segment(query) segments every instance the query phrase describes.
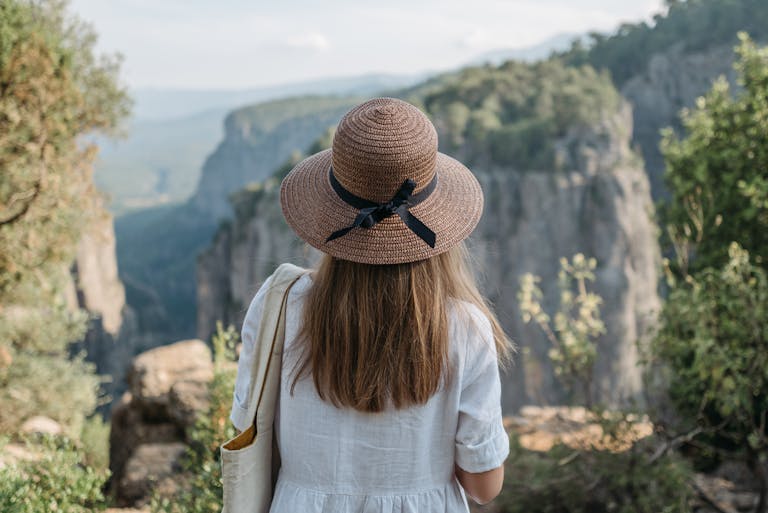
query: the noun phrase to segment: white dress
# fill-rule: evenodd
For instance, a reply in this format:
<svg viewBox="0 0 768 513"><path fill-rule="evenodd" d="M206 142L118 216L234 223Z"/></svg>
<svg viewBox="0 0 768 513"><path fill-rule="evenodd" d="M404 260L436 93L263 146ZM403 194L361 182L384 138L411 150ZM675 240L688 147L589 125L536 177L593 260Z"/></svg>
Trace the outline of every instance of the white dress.
<svg viewBox="0 0 768 513"><path fill-rule="evenodd" d="M503 428L500 404L500 380L490 323L480 310L470 304L456 301L451 304L449 334L451 342L450 358L454 370L453 379L439 390L426 404L401 410L390 409L376 414L358 412L350 408L338 408L320 399L310 378L300 380L291 396L291 371L297 358L296 339L304 296L312 280L306 274L291 288L286 315L286 332L281 390L276 415L275 426L282 464L270 513L354 513L436 513L468 511L465 495L454 474L454 463L468 472L483 472L500 466L509 454L509 439ZM241 353L230 419L242 431L252 422L245 414L254 334L257 329L268 279L251 302L243 324Z"/></svg>

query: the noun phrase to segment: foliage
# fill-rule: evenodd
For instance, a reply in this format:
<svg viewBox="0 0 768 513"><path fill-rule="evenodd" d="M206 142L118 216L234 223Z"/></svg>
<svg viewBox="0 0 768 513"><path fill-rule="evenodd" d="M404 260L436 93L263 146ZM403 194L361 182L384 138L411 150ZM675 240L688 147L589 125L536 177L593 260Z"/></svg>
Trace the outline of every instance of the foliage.
<svg viewBox="0 0 768 513"><path fill-rule="evenodd" d="M768 36L768 3L762 0L683 0L679 1L668 1L668 11L664 14L656 14L652 25L645 22L622 24L615 33L608 35L594 32L589 34L590 40L586 45L579 40L574 41L570 50L561 55L566 62L573 65L589 64L598 69L609 69L617 87L621 87L629 78L644 71L650 58L655 54L666 51L673 45L679 45L683 51L692 52L703 51L714 46L733 43L738 30L745 30L760 40Z"/></svg>
<svg viewBox="0 0 768 513"><path fill-rule="evenodd" d="M560 291L560 300L558 309L554 317L554 326L541 304L543 295L538 285L540 277L527 273L521 277L518 295L519 306L525 323L533 321L543 330L552 345L548 353L555 366L555 373L563 379L569 390L580 389L583 402L588 408L592 407L591 389L593 368L596 355L596 338L605 333L605 327L600 317L599 307L603 300L597 295L587 291L586 281L594 281L595 277L593 272L597 264L595 258L587 258L579 252L569 261L563 257L560 262L561 266L558 276L558 287Z"/></svg>
<svg viewBox="0 0 768 513"><path fill-rule="evenodd" d="M624 452L590 449L575 449L562 444L555 445L549 451L539 452L525 449L516 435L511 435L510 455L507 461L502 492L496 500L500 513L601 513L605 512L628 513L681 513L691 511L688 503L691 496L687 483L690 471L684 461L671 453L655 460L650 444L640 441Z"/></svg>
<svg viewBox="0 0 768 513"><path fill-rule="evenodd" d="M79 444L83 457L84 463L98 471L108 470L109 466L109 455L110 449L109 445L110 423L105 421L100 414L95 414L85 420L79 439Z"/></svg>
<svg viewBox="0 0 768 513"><path fill-rule="evenodd" d="M672 198L660 211L667 228L667 244L674 248L676 260L666 268L670 291L659 320L658 332L650 348L649 357L666 371L667 395L681 417L670 430L688 433L679 437L696 449L696 454L715 461L738 458L751 467L761 488L757 511L765 511L768 504L768 477L763 466L768 456L768 291L765 257L768 245L768 48L758 48L745 33L739 33L737 70L741 89L734 94L722 76L707 95L697 100L695 109L683 111L684 138L678 138L669 128L664 132L661 146L667 165L667 180Z"/></svg>
<svg viewBox="0 0 768 513"><path fill-rule="evenodd" d="M679 275L709 267L721 267L728 259L729 243L736 241L752 254L755 262L765 268L768 262L764 260L768 252L768 131L768 48L759 48L743 33L739 33L740 44L736 49L739 58L735 65L742 88L734 98L727 81L721 77L706 96L698 99L694 110L685 110L682 115L685 137L679 140L670 128L665 130L661 146L667 165L666 178L672 196L661 211L668 228L670 242L676 250L677 260L673 270Z"/></svg>
<svg viewBox="0 0 768 513"><path fill-rule="evenodd" d="M210 404L208 411L202 413L186 434L190 444L182 464L184 471L189 477L172 497L166 497L156 494L152 497L151 508L152 513L219 513L222 508L222 493L221 470L219 447L225 441L235 436L235 428L228 419L236 373L232 363L235 358L235 346L239 338L234 328L230 325L225 331L219 321L213 340L215 370L213 380L209 386Z"/></svg>
<svg viewBox="0 0 768 513"><path fill-rule="evenodd" d="M458 72L424 84L421 88L409 92L410 100L421 104L434 121L444 150L456 155L469 164L480 162L518 167L523 170L532 169L552 169L557 167L553 143L555 139L564 136L570 128L591 125L615 113L620 103L620 98L606 73L597 73L591 66L573 67L566 66L559 60L553 59L532 64L512 61L496 66L489 65L465 68Z"/></svg>
<svg viewBox="0 0 768 513"><path fill-rule="evenodd" d="M38 513L46 511L60 511L70 513L86 513L102 510L106 507L106 502L101 490L109 474L108 470L95 470L83 462L79 451L72 441L59 437L42 437L40 442L29 440L26 446L30 453L36 455L36 459L17 462L0 469L0 511L7 513Z"/></svg>
<svg viewBox="0 0 768 513"><path fill-rule="evenodd" d="M637 416L629 412L600 412L593 407L590 391L594 363L597 352L596 339L606 332L598 311L603 299L587 290L587 283L595 280L596 259L577 254L570 260L562 258L558 277L559 305L553 321L542 306L543 294L538 285L540 278L531 274L522 275L518 299L524 322L536 322L544 332L552 345L549 355L555 366L556 374L562 378L569 391L579 390L588 409L585 433L592 433L599 428L597 439L586 437L578 443L578 448L559 443L548 450L539 452L526 449L514 433L511 438L511 450L505 474L504 486L497 502L501 513L623 512L688 512L691 493L687 484L690 474L688 466L675 453L658 451L655 437L638 439Z"/></svg>
<svg viewBox="0 0 768 513"><path fill-rule="evenodd" d="M247 138L257 139L273 131L281 124L294 119L313 115L317 113L337 109L347 110L365 99L356 96L306 95L263 102L238 109L229 114L225 123L228 126L248 127Z"/></svg>
<svg viewBox="0 0 768 513"><path fill-rule="evenodd" d="M659 331L651 347L653 356L667 365L670 398L682 417L683 425L677 429L703 431L694 441L725 457L739 457L754 468L764 487L768 485L758 463L768 458L768 337L768 281L765 270L750 263L748 252L733 242L729 248L729 261L721 268L706 268L673 287L661 315Z"/></svg>
<svg viewBox="0 0 768 513"><path fill-rule="evenodd" d="M65 1L7 0L0 3L0 182L0 350L7 362L0 370L0 430L11 431L31 412L49 416L63 423L72 435L77 434L84 417L95 407L97 384L92 368L77 358L68 361L68 345L83 335L87 320L84 312L72 311L64 296L70 284L69 271L81 234L96 217L104 214L91 179L91 165L96 149L81 137L98 132L111 133L127 112L128 102L125 92L117 83L118 59L95 56L95 35L91 28L67 14Z"/></svg>

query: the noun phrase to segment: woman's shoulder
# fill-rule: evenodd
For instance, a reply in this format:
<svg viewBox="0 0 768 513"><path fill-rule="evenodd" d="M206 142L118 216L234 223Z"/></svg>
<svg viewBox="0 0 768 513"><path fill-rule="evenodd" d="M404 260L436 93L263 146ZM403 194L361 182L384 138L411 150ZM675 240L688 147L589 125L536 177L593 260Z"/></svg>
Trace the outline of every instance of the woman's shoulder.
<svg viewBox="0 0 768 513"><path fill-rule="evenodd" d="M278 269L264 279L252 297L246 314L246 318L260 315L266 295L272 286L275 285ZM296 268L296 272L302 272L299 278L291 287L289 291L289 301L293 300L307 290L311 284L311 278L309 269Z"/></svg>
<svg viewBox="0 0 768 513"><path fill-rule="evenodd" d="M464 334L477 338L493 338L492 325L490 320L483 310L477 305L469 301L451 298L448 303L449 315L451 320Z"/></svg>
<svg viewBox="0 0 768 513"><path fill-rule="evenodd" d="M478 362L497 358L493 329L490 319L478 305L462 300L452 299L449 304L450 329L452 346L464 367L474 367Z"/></svg>

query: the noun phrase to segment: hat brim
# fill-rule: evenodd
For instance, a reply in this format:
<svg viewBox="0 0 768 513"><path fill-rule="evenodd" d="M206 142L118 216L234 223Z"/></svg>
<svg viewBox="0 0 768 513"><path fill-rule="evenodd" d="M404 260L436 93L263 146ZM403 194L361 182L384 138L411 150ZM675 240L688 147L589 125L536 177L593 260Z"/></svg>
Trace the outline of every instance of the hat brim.
<svg viewBox="0 0 768 513"><path fill-rule="evenodd" d="M280 195L281 207L287 222L299 237L322 252L341 259L370 264L392 264L418 261L443 253L469 236L479 222L483 208L483 195L480 185L470 170L458 161L438 151L436 162L437 184L435 190L424 200L408 210L436 234L436 244L432 248L405 225L398 215L386 218L370 228L355 228L345 235L326 243L328 236L335 231L351 225L359 211L343 201L332 188L329 177L329 170L332 163L332 150L328 149L310 156L298 163L282 181Z"/></svg>

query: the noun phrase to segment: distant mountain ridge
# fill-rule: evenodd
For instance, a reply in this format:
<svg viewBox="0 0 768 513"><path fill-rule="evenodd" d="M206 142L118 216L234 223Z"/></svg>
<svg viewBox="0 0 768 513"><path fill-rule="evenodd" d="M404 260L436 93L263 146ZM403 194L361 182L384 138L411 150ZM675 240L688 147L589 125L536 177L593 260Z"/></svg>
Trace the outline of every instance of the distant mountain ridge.
<svg viewBox="0 0 768 513"><path fill-rule="evenodd" d="M467 62L466 65L471 66L486 63L497 65L509 60L515 60L527 62L531 62L548 58L554 52L559 52L568 50L575 39L585 40L586 37L577 33L560 33L546 39L539 43L532 45L516 48L501 48L488 51L483 53Z"/></svg>
<svg viewBox="0 0 768 513"><path fill-rule="evenodd" d="M188 90L140 89L134 92L134 118L126 127L127 137L117 141L105 138L97 139L100 149L94 177L98 187L111 198L110 210L117 215L143 208L182 202L195 192L205 158L212 153L223 137L222 122L230 111L246 105L305 95L370 96L386 90L397 89L423 81L431 72L414 74L369 74L358 76L333 78L242 90Z"/></svg>
<svg viewBox="0 0 768 513"><path fill-rule="evenodd" d="M421 73L409 74L372 73L346 77L335 77L244 89L226 90L196 90L152 88L139 88L132 93L135 101L134 116L137 121L158 120L170 120L213 110L226 112L241 106L283 98L307 95L335 95L350 96L371 94L381 90L402 88L422 81L435 72L427 71Z"/></svg>

